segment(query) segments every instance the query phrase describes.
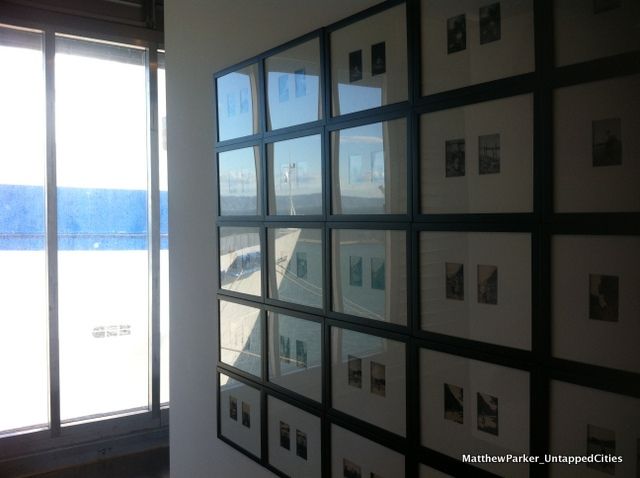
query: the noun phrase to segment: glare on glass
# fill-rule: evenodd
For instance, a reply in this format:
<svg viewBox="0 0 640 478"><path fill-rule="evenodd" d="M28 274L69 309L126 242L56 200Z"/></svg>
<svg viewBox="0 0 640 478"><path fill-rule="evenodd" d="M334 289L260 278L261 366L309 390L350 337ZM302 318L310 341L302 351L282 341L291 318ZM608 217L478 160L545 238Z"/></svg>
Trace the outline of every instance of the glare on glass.
<svg viewBox="0 0 640 478"><path fill-rule="evenodd" d="M220 361L257 376L261 377L262 349L262 330L259 309L227 301L219 301L220 318Z"/></svg>
<svg viewBox="0 0 640 478"><path fill-rule="evenodd" d="M239 137L248 136L258 132L258 112L257 91L258 65L254 64L223 76L217 79L216 84L218 132L218 140L222 141Z"/></svg>
<svg viewBox="0 0 640 478"><path fill-rule="evenodd" d="M322 118L322 97L320 87L320 53L319 42L317 38L265 59L267 90L268 129L271 130L318 120Z"/></svg>
<svg viewBox="0 0 640 478"><path fill-rule="evenodd" d="M407 210L407 180L406 119L395 120L361 126L332 132L332 158L333 183L332 213L337 214L404 214Z"/></svg>
<svg viewBox="0 0 640 478"><path fill-rule="evenodd" d="M260 296L262 275L261 268L261 253L259 227L220 227L219 232L220 267L220 288L242 293Z"/></svg>
<svg viewBox="0 0 640 478"><path fill-rule="evenodd" d="M147 408L149 403L149 307L147 204L147 114L146 50L137 48L102 44L59 36L56 40L56 116L58 227L60 374L61 417L64 422L93 415Z"/></svg>
<svg viewBox="0 0 640 478"><path fill-rule="evenodd" d="M0 397L0 434L30 427L46 427L49 421L48 406L48 337L45 241L45 214L44 179L46 151L45 114L45 86L43 64L42 34L0 27L0 63L2 70L0 77L0 181L0 325L0 381L3 391Z"/></svg>
<svg viewBox="0 0 640 478"><path fill-rule="evenodd" d="M269 215L320 215L322 211L322 174L321 141L320 134L267 144L267 151L269 174Z"/></svg>
<svg viewBox="0 0 640 478"><path fill-rule="evenodd" d="M332 231L332 270L333 294L332 307L334 311L376 320L406 325L407 317L406 242L406 232L396 230L381 230L337 229Z"/></svg>
<svg viewBox="0 0 640 478"><path fill-rule="evenodd" d="M351 24L331 33L332 113L335 116L373 108L404 101L408 98L406 8L403 3L365 19Z"/></svg>
<svg viewBox="0 0 640 478"><path fill-rule="evenodd" d="M272 312L268 312L269 368L269 381L319 402L322 396L322 353L321 324L316 322Z"/></svg>
<svg viewBox="0 0 640 478"><path fill-rule="evenodd" d="M323 261L322 230L307 228L269 228L268 232L269 268L269 297L313 307L322 307L323 297Z"/></svg>
<svg viewBox="0 0 640 478"><path fill-rule="evenodd" d="M258 146L218 153L218 180L220 203L220 215L260 215L260 203L259 184L261 184L260 176L260 156Z"/></svg>

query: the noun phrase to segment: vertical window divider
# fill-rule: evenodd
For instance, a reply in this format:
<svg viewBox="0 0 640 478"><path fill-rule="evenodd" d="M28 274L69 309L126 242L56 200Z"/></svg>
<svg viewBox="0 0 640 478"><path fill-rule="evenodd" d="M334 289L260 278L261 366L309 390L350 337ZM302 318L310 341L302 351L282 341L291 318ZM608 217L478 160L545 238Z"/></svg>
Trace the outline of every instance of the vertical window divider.
<svg viewBox="0 0 640 478"><path fill-rule="evenodd" d="M150 339L150 370L151 374L150 389L150 399L152 418L160 418L160 245L160 221L159 162L158 92L158 58L157 45L152 43L147 48L147 88L148 168L148 202L147 206L148 214L147 221L150 244L149 251L149 309L151 330Z"/></svg>
<svg viewBox="0 0 640 478"><path fill-rule="evenodd" d="M47 29L44 34L44 47L45 53L44 66L45 72L46 124L46 179L45 183L46 193L46 245L48 308L49 348L49 419L51 435L57 438L61 433L60 389L59 337L58 314L58 248L57 225L57 194L56 161L55 106L55 33Z"/></svg>

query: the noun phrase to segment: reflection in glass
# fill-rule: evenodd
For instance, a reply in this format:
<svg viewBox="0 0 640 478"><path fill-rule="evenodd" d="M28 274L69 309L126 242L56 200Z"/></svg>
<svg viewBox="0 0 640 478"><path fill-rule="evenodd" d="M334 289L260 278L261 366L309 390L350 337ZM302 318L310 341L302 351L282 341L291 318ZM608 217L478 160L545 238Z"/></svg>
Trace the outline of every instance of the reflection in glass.
<svg viewBox="0 0 640 478"><path fill-rule="evenodd" d="M269 297L313 307L322 307L323 287L323 260L322 229L274 228L268 229L269 257Z"/></svg>
<svg viewBox="0 0 640 478"><path fill-rule="evenodd" d="M227 301L220 301L220 345L221 349L220 358L222 362L259 377L261 376L262 351L262 336L260 316L260 310L255 308Z"/></svg>
<svg viewBox="0 0 640 478"><path fill-rule="evenodd" d="M49 418L48 361L48 330L45 237L45 205L44 182L46 150L44 57L41 33L14 30L0 27L0 63L2 70L0 77L0 329L0 381L2 388L0 403L0 434L6 431L31 427L46 427Z"/></svg>
<svg viewBox="0 0 640 478"><path fill-rule="evenodd" d="M321 374L322 370L321 365L322 352L321 327L320 323L276 313L268 312L269 350L269 381L317 401L321 401Z"/></svg>
<svg viewBox="0 0 640 478"><path fill-rule="evenodd" d="M260 182L260 158L258 146L218 153L218 181L220 201L220 215L260 215L260 196L258 192Z"/></svg>
<svg viewBox="0 0 640 478"><path fill-rule="evenodd" d="M405 375L406 351L405 343L350 330L332 327L331 331L332 397L332 406L336 409L401 435L405 435L406 380Z"/></svg>
<svg viewBox="0 0 640 478"><path fill-rule="evenodd" d="M56 141L58 272L61 419L67 421L93 415L149 408L149 273L147 197L148 171L146 50L138 48L103 44L79 39L57 36L55 41Z"/></svg>
<svg viewBox="0 0 640 478"><path fill-rule="evenodd" d="M261 253L259 227L220 227L219 231L220 257L220 284L222 289L261 296Z"/></svg>
<svg viewBox="0 0 640 478"><path fill-rule="evenodd" d="M322 180L321 139L320 135L309 136L267 144L267 155L269 159L269 214L276 215L320 215L322 211Z"/></svg>
<svg viewBox="0 0 640 478"><path fill-rule="evenodd" d="M258 65L254 64L223 76L217 79L217 110L219 141L221 141L254 134L258 132L258 114L257 89Z"/></svg>
<svg viewBox="0 0 640 478"><path fill-rule="evenodd" d="M402 214L407 212L407 183L406 120L402 119L378 123L341 130L332 133L333 181L333 198L332 209L334 214Z"/></svg>
<svg viewBox="0 0 640 478"><path fill-rule="evenodd" d="M320 92L320 51L318 38L307 42L265 59L265 64L267 87L268 129L271 130L318 120L322 118L322 96Z"/></svg>
<svg viewBox="0 0 640 478"><path fill-rule="evenodd" d="M406 100L408 96L407 79L407 53L406 8L404 3L330 33L331 34L332 114L335 116L373 108Z"/></svg>
<svg viewBox="0 0 640 478"><path fill-rule="evenodd" d="M402 325L406 325L407 318L406 245L406 231L384 230L366 230L344 229L332 231L333 311Z"/></svg>
<svg viewBox="0 0 640 478"><path fill-rule="evenodd" d="M235 443L256 457L260 457L261 443L261 408L260 391L246 384L221 373L219 376L220 380L220 401L218 405L220 413L220 431L221 435Z"/></svg>

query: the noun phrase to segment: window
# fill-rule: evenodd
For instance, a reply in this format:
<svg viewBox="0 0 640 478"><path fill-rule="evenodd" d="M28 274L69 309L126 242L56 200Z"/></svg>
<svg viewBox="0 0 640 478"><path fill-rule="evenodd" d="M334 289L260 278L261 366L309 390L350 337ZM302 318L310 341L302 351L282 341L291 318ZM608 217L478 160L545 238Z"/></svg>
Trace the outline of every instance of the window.
<svg viewBox="0 0 640 478"><path fill-rule="evenodd" d="M0 173L0 377L3 389L0 399L0 441L18 454L52 447L46 437L68 436L68 444L143 428L152 430L165 424L160 406L169 404L168 367L168 257L166 119L164 57L154 42L127 45L76 37L62 33L0 26ZM92 424L92 435L81 424L108 417L119 419L118 426Z"/></svg>

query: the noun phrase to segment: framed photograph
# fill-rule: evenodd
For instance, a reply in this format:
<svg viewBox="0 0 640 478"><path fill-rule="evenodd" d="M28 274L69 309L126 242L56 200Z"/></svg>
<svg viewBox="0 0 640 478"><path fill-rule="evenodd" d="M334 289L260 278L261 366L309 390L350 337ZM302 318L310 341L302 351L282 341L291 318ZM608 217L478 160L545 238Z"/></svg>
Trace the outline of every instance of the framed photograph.
<svg viewBox="0 0 640 478"><path fill-rule="evenodd" d="M447 19L447 53L450 54L465 50L466 48L466 19L464 13Z"/></svg>
<svg viewBox="0 0 640 478"><path fill-rule="evenodd" d="M296 215L321 215L323 210L322 197L322 187L323 181L322 172L321 139L320 135L311 135L267 144L268 180L268 214L273 215L291 216Z"/></svg>
<svg viewBox="0 0 640 478"><path fill-rule="evenodd" d="M312 478L321 478L322 474L321 453L321 422L320 418L272 396L267 396L268 419L268 463L289 476L302 476Z"/></svg>
<svg viewBox="0 0 640 478"><path fill-rule="evenodd" d="M593 0L587 1L559 0L554 2L554 29L556 66L561 66L588 61L633 51L640 49L640 33L637 28L637 22L640 15L640 6L634 1L610 0ZM606 37L606 41L601 40Z"/></svg>
<svg viewBox="0 0 640 478"><path fill-rule="evenodd" d="M322 327L320 322L276 313L269 311L267 315L269 351L268 381L318 402L322 401Z"/></svg>
<svg viewBox="0 0 640 478"><path fill-rule="evenodd" d="M436 0L421 0L420 8L422 77L421 91L424 96L528 73L535 70L533 0L486 1L466 0L451 2Z"/></svg>
<svg viewBox="0 0 640 478"><path fill-rule="evenodd" d="M640 333L640 297L637 292L640 286L640 236L609 236L557 235L552 237L551 247L552 327L552 353L556 357L640 374L640 350L637 345L637 338Z"/></svg>
<svg viewBox="0 0 640 478"><path fill-rule="evenodd" d="M246 67L219 77L216 80L217 114L218 141L222 141L255 134L258 132L258 111L257 92L258 64L253 64Z"/></svg>
<svg viewBox="0 0 640 478"><path fill-rule="evenodd" d="M421 328L427 331L531 351L532 271L532 238L530 233L477 233L450 231L441 232L425 231L419 233L419 277Z"/></svg>
<svg viewBox="0 0 640 478"><path fill-rule="evenodd" d="M553 380L551 384L550 403L550 453L556 455L580 455L603 454L623 457L622 463L605 462L582 463L577 465L571 465L555 463L549 465L550 477L637 476L638 439L640 432L640 416L637 412L640 407L640 399Z"/></svg>
<svg viewBox="0 0 640 478"><path fill-rule="evenodd" d="M336 425L331 425L331 476L335 477L364 478L376 478L405 476L405 459L403 455L375 442L354 433Z"/></svg>
<svg viewBox="0 0 640 478"><path fill-rule="evenodd" d="M420 135L421 213L426 214L521 213L533 212L533 95L527 94L424 114L420 118Z"/></svg>
<svg viewBox="0 0 640 478"><path fill-rule="evenodd" d="M336 116L374 108L408 100L407 36L406 25L406 6L402 3L330 32L330 46L332 105L332 115Z"/></svg>
<svg viewBox="0 0 640 478"><path fill-rule="evenodd" d="M334 311L371 319L406 325L407 321L406 274L406 232L402 230L378 230L334 229L332 233L332 268L333 296L332 305Z"/></svg>
<svg viewBox="0 0 640 478"><path fill-rule="evenodd" d="M259 147L256 146L218 153L218 177L219 211L221 216L257 216L261 214L261 196L259 192L262 181Z"/></svg>
<svg viewBox="0 0 640 478"><path fill-rule="evenodd" d="M640 136L635 133L640 127L640 119L636 113L640 102L640 74L556 89L554 93L554 204L556 212L640 212L640 197L637 193L637 186L640 182Z"/></svg>
<svg viewBox="0 0 640 478"><path fill-rule="evenodd" d="M322 89L320 83L320 49L318 37L307 41L265 58L266 92L267 122L267 130L273 130L316 121L322 119L323 115L322 106Z"/></svg>
<svg viewBox="0 0 640 478"><path fill-rule="evenodd" d="M471 450L476 454L504 455L529 453L529 373L524 371L426 349L420 349L420 369L421 445L457 459ZM525 463L479 463L473 465L503 476L528 476L529 466Z"/></svg>
<svg viewBox="0 0 640 478"><path fill-rule="evenodd" d="M269 294L270 298L317 308L321 308L323 304L323 229L307 228L267 228L267 235L268 240Z"/></svg>
<svg viewBox="0 0 640 478"><path fill-rule="evenodd" d="M262 350L262 337L261 314L259 309L228 301L219 300L220 346L220 361L261 378Z"/></svg>
<svg viewBox="0 0 640 478"><path fill-rule="evenodd" d="M399 119L339 130L331 132L332 190L332 214L407 214L407 143L406 118Z"/></svg>
<svg viewBox="0 0 640 478"><path fill-rule="evenodd" d="M236 444L255 457L260 459L261 453L261 420L260 391L251 386L230 377L223 373L219 373L219 407L225 407L229 403L229 414L224 409L220 410L219 435L224 438Z"/></svg>
<svg viewBox="0 0 640 478"><path fill-rule="evenodd" d="M219 242L220 288L228 290L256 296L262 296L261 282L262 278L260 230L258 227L247 227L225 226L219 228Z"/></svg>
<svg viewBox="0 0 640 478"><path fill-rule="evenodd" d="M406 436L406 380L405 373L406 345L402 342L335 327L331 327L332 360L331 382L332 398L331 405L335 409L402 436ZM394 409L394 413L387 412Z"/></svg>

